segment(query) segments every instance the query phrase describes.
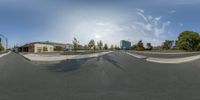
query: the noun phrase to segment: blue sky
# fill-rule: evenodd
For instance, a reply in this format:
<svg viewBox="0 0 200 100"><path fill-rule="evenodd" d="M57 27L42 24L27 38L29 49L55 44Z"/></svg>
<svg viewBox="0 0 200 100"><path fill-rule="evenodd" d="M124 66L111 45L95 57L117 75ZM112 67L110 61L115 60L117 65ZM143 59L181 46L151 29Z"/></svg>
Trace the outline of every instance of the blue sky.
<svg viewBox="0 0 200 100"><path fill-rule="evenodd" d="M159 45L166 39L176 39L179 33L185 30L192 30L200 33L200 24L199 26L200 18L200 5L199 7L200 1L198 0L153 0L149 1L145 0L0 0L0 32L9 38L9 46L17 45L21 45L28 42L39 41L50 41L66 43L71 43L73 37L77 37L81 44L86 44L90 39L101 40L110 44L115 44L119 45L119 41L123 39L128 40L135 43L139 40L143 40L145 43L150 42L154 45Z"/></svg>

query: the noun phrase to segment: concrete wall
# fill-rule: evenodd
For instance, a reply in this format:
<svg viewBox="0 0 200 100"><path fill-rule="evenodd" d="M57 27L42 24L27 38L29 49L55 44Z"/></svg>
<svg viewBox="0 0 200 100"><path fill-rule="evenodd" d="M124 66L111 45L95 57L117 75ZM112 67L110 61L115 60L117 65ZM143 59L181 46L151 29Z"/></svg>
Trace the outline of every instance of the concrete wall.
<svg viewBox="0 0 200 100"><path fill-rule="evenodd" d="M43 44L34 44L34 53L45 52L54 52L54 46L53 45ZM48 51L45 51L45 47L46 49Z"/></svg>

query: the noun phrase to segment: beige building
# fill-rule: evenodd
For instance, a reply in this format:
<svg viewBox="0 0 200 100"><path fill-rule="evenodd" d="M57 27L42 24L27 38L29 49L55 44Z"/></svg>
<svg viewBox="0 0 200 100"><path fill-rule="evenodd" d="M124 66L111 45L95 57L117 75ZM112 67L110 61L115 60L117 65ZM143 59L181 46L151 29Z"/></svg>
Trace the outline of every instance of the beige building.
<svg viewBox="0 0 200 100"><path fill-rule="evenodd" d="M65 47L66 49L66 44L57 43L51 42L47 42L49 41L45 42L35 42L27 44L25 44L25 45L18 48L18 51L21 52L31 52L35 53L48 52L63 51L64 51Z"/></svg>

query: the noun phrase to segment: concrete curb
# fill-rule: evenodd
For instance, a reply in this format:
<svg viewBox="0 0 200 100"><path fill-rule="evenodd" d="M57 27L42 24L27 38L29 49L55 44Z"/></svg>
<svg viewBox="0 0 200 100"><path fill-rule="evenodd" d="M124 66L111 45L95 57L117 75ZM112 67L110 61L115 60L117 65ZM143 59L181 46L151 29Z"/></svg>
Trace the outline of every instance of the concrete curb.
<svg viewBox="0 0 200 100"><path fill-rule="evenodd" d="M151 57L146 59L146 61L158 63L172 64L176 64L188 62L193 61L199 59L200 59L200 55L195 55L197 56L193 56L181 58L155 58Z"/></svg>
<svg viewBox="0 0 200 100"><path fill-rule="evenodd" d="M191 56L187 57L179 58L161 58L149 57L145 56L132 53L127 52L126 54L127 54L136 58L142 59L146 59L146 61L158 63L171 64L176 64L188 62L193 61L199 59L200 59L200 55Z"/></svg>
<svg viewBox="0 0 200 100"><path fill-rule="evenodd" d="M176 54L189 54L200 53L200 52L174 52L168 53L170 52L166 53L168 52L152 52L148 51L150 52L137 51L132 51L135 52L139 53L152 54L173 54L171 55Z"/></svg>
<svg viewBox="0 0 200 100"><path fill-rule="evenodd" d="M25 59L29 61L32 61L30 59L26 57L21 53L16 53L18 54L24 58Z"/></svg>
<svg viewBox="0 0 200 100"><path fill-rule="evenodd" d="M83 55L74 55L70 57L66 58L69 59L79 59L92 58L101 56L112 52L114 51L110 51L108 52L104 52L91 54Z"/></svg>
<svg viewBox="0 0 200 100"><path fill-rule="evenodd" d="M82 55L73 55L65 56L67 55L62 55L59 57L38 57L36 56L32 57L25 55L23 55L22 53L18 53L26 59L26 60L31 61L40 62L38 61L43 62L57 62L69 59L82 59L89 58L93 58L107 54L112 52L114 51L110 51L108 52L104 52L92 54Z"/></svg>
<svg viewBox="0 0 200 100"><path fill-rule="evenodd" d="M140 55L127 52L126 54L127 54L136 58L143 59L148 58L145 56Z"/></svg>
<svg viewBox="0 0 200 100"><path fill-rule="evenodd" d="M11 51L9 51L9 52L1 54L0 57L1 59L4 55L5 56L11 53Z"/></svg>

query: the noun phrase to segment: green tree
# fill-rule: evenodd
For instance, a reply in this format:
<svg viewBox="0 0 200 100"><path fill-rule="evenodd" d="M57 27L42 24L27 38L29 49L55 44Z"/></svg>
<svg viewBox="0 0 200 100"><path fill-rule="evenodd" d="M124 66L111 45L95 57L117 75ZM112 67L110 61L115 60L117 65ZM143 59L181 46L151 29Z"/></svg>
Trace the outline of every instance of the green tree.
<svg viewBox="0 0 200 100"><path fill-rule="evenodd" d="M181 33L180 33L179 37L178 35L177 46L178 48L184 50L191 51L198 50L198 46L200 42L200 37L198 33L197 32L189 31L185 31Z"/></svg>
<svg viewBox="0 0 200 100"><path fill-rule="evenodd" d="M174 41L172 40L165 40L165 42L163 42L162 47L162 49L168 50L172 48L173 44Z"/></svg>
<svg viewBox="0 0 200 100"><path fill-rule="evenodd" d="M175 45L173 47L174 50L177 50L178 48L177 44L177 40L173 41L176 43L174 43Z"/></svg>
<svg viewBox="0 0 200 100"><path fill-rule="evenodd" d="M3 51L5 49L2 44L1 41L1 37L0 40L0 51Z"/></svg>
<svg viewBox="0 0 200 100"><path fill-rule="evenodd" d="M91 50L93 47L94 51L96 49L95 42L94 40L90 40L89 44L88 42L88 46Z"/></svg>
<svg viewBox="0 0 200 100"><path fill-rule="evenodd" d="M108 48L108 46L105 42L104 47L104 49L107 50Z"/></svg>
<svg viewBox="0 0 200 100"><path fill-rule="evenodd" d="M76 50L74 51L78 50L79 42L76 38L74 38L73 43L73 50Z"/></svg>
<svg viewBox="0 0 200 100"><path fill-rule="evenodd" d="M200 51L200 42L197 47L197 50Z"/></svg>
<svg viewBox="0 0 200 100"><path fill-rule="evenodd" d="M120 49L116 44L114 47L115 50L119 50Z"/></svg>
<svg viewBox="0 0 200 100"><path fill-rule="evenodd" d="M63 51L65 49L61 46L55 46L54 50L57 51Z"/></svg>
<svg viewBox="0 0 200 100"><path fill-rule="evenodd" d="M110 50L114 50L114 46L113 43L110 47Z"/></svg>
<svg viewBox="0 0 200 100"><path fill-rule="evenodd" d="M147 50L152 50L153 49L153 45L152 47L151 43L147 43L146 46L147 46Z"/></svg>
<svg viewBox="0 0 200 100"><path fill-rule="evenodd" d="M3 51L4 49L3 45L0 43L0 51Z"/></svg>
<svg viewBox="0 0 200 100"><path fill-rule="evenodd" d="M140 40L136 45L136 50L142 51L143 49L144 51L144 46L142 40Z"/></svg>
<svg viewBox="0 0 200 100"><path fill-rule="evenodd" d="M96 44L95 46L94 44L93 50L95 51L97 48Z"/></svg>
<svg viewBox="0 0 200 100"><path fill-rule="evenodd" d="M84 47L82 47L86 50L89 49L88 45L84 45Z"/></svg>
<svg viewBox="0 0 200 100"><path fill-rule="evenodd" d="M101 40L98 42L97 41L97 45L100 50L102 50L103 46L103 44Z"/></svg>
<svg viewBox="0 0 200 100"><path fill-rule="evenodd" d="M135 44L131 46L131 50L136 50L137 49L137 45Z"/></svg>

